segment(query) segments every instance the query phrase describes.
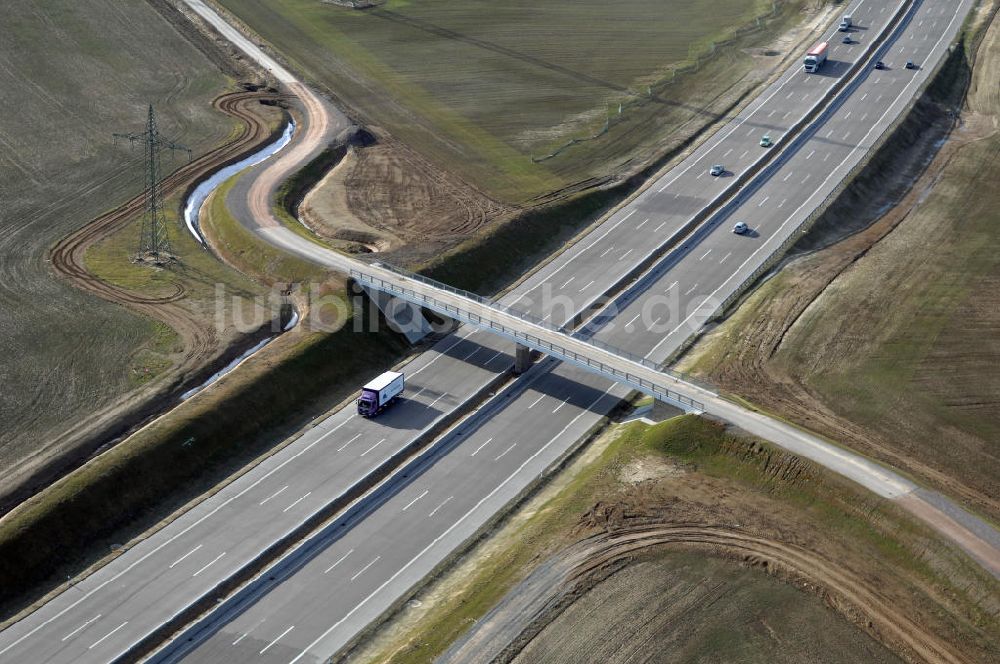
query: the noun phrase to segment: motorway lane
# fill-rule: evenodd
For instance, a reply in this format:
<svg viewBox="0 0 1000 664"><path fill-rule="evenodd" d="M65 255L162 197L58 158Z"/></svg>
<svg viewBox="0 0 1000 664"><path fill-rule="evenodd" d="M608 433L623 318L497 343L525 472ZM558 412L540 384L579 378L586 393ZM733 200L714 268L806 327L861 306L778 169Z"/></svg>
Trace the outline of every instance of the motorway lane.
<svg viewBox="0 0 1000 664"><path fill-rule="evenodd" d="M99 573L91 576L77 587L88 594L81 603L76 600L76 593L68 593L32 617L36 625L41 619L44 631L35 632L35 641L27 640L18 644L32 654L33 661L46 661L50 654L56 660L76 661L78 657L88 657L95 661L102 661L120 650L136 628L147 629L157 623L157 615L169 615L155 609L169 610L169 603L162 600L189 596L193 586L199 591L210 586L215 580L225 578L225 574L235 568L235 563L247 559L229 544L235 541L237 549L249 540L240 540L241 535L229 532L232 523L247 523L253 526L259 526L257 521L245 518L248 505L227 503L226 508L232 506L236 513L227 519L216 518L196 523L207 532L188 531L164 544L155 544L155 561L144 558L148 547L138 546L120 558L123 563L117 565L104 574ZM289 511L294 515L300 510L310 512L338 494L325 491L337 483L328 484L325 480L330 471L321 464L316 464L315 454L301 457L301 463L309 468L303 471L295 467L284 469L297 478L301 472L312 472L325 479L319 482L294 484L283 476L269 477L266 493L261 486L258 506L263 502L284 514ZM30 628L30 623L23 622L4 632L0 640L0 658L22 652L17 648L5 649L10 640L16 639L22 626ZM273 519L259 529L250 528L257 547L275 537L275 531L266 529ZM222 512L212 512L214 503L209 500L181 519L195 520L206 514L215 517ZM434 386L444 377L454 380L459 376L466 375L465 367L435 372ZM336 433L336 439L329 439L329 444L339 446L352 443L354 430L346 429ZM248 480L220 494L218 500L228 500L231 493L240 493ZM142 597L156 596L152 613L141 607ZM126 576L116 576L124 563L136 558L142 561L127 569ZM303 453L313 451L307 438L293 446ZM205 546L205 538L221 538L225 545ZM392 443L373 436L368 445L387 446ZM99 602L101 607L112 607L104 612L86 610L91 605ZM36 649L31 645L39 640L48 642L44 648ZM191 580L177 582L177 577L185 578L182 573L192 573ZM265 465L254 472L259 474L269 472L271 466ZM624 263L631 258L624 253L617 262ZM509 456L513 460L520 451L512 448ZM482 383L483 375L471 376L472 384L478 379ZM47 623L46 614L59 616ZM64 606L72 606L72 610L62 613ZM57 643L51 637L63 634ZM146 569L150 565L158 565L157 570ZM376 454L381 449L377 447L368 454ZM526 286L530 288L538 280L532 280ZM497 364L506 365L508 361L497 360ZM175 532L179 526L172 526L170 533ZM615 237L623 232L615 228ZM552 414L554 422L560 410ZM694 176L695 181L708 180ZM570 442L562 441L560 445L567 446ZM466 393L458 389L453 394ZM642 235L628 232L628 236ZM137 598L141 604L132 604ZM185 567L197 563L198 567ZM494 339L484 344L496 343ZM106 576L115 580L108 582ZM611 239L609 232L605 237ZM642 245L648 246L648 240Z"/></svg>
<svg viewBox="0 0 1000 664"><path fill-rule="evenodd" d="M866 56L866 47L886 25L900 3L896 0L865 0L849 4L842 13L853 13L856 24L851 33L852 44L841 44L842 34L832 27L827 30L824 37L830 44L829 60L819 74L805 74L800 64L794 65L761 93L758 98L694 151L688 158L653 182L630 203L541 270L534 286L504 301L548 321L557 320L568 305L573 312L583 309L674 234L696 213L721 196L734 177L767 157L768 149L759 146L759 139L766 133L776 142L815 106L853 64ZM709 170L713 164L722 164L727 171L720 177L710 176ZM554 297L566 302L556 309L549 304Z"/></svg>
<svg viewBox="0 0 1000 664"><path fill-rule="evenodd" d="M483 332L467 329L461 335L447 338L407 365L407 386L403 401L374 422L357 416L352 406L337 412L237 480L187 512L163 530L140 543L0 634L0 662L108 661L255 558L259 552L316 514L393 454L409 445L417 434L445 416L468 396L510 368L511 361L509 345ZM441 375L451 377L444 390Z"/></svg>
<svg viewBox="0 0 1000 664"><path fill-rule="evenodd" d="M579 395L599 393L607 382L567 365L535 367L531 385L499 413L490 412L468 424L481 428L462 437L457 447L291 576L242 613L226 615L231 621L209 637L187 660L194 661L320 661L340 647L414 583L502 505L502 496L514 495L545 466L531 467L539 451L554 458L576 440L569 431L560 435L560 424L584 431L612 406L600 401L582 409ZM922 62L925 68L914 72L895 67L881 76L870 76L838 111L830 123L784 163L766 187L747 199L734 218L745 218L759 228L757 238L733 237L727 223L717 223L714 231L678 261L616 319L620 324L658 293L674 289L697 308L707 295L738 284L754 259L761 260L801 219L836 185L884 127L891 123L954 37L970 2L958 6L928 1L922 4L892 56ZM685 338L676 327L655 331L634 324L603 329L597 337L635 351L646 348L651 357L665 357ZM889 487L881 487L882 496L896 497L914 489L912 484L888 472ZM403 507L421 504L438 506L447 500L434 516L451 519L442 525ZM491 447L496 453L484 467L470 452L482 448L482 454ZM843 473L858 465L858 458L843 452ZM260 649L239 646L252 635ZM502 487L497 483L505 471L512 474ZM680 281L693 286L682 290Z"/></svg>

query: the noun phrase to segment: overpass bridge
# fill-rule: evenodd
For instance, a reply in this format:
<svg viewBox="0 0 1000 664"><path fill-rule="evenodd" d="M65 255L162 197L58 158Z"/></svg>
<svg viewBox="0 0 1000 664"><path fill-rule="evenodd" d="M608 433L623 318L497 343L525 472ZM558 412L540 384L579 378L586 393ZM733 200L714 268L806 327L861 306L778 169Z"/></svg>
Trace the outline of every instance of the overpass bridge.
<svg viewBox="0 0 1000 664"><path fill-rule="evenodd" d="M706 408L699 397L704 394L716 395L705 388L693 384L677 373L662 369L648 359L598 341L569 333L534 316L502 305L483 297L383 263L374 263L363 266L355 262L349 271L350 277L367 290L380 292L463 323L469 324L510 340L517 344L515 372L527 370L529 350L538 351L613 380L691 413L702 413ZM392 315L390 310L383 308L388 317Z"/></svg>

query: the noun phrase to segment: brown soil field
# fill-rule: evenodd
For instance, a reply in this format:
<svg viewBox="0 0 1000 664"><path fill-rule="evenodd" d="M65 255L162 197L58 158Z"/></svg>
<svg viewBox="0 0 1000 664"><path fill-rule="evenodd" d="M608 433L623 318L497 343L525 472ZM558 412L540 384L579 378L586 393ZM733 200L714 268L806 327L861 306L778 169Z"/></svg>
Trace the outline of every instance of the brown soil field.
<svg viewBox="0 0 1000 664"><path fill-rule="evenodd" d="M25 483L27 466L36 467L35 454L78 444L97 428L108 423L111 411L151 373L168 363L176 338L163 324L79 290L54 274L48 253L55 242L142 191L142 156L112 142L112 133L141 130L148 103L155 106L163 133L200 154L230 138L234 121L212 108L211 100L227 89L237 70L220 67L223 59L208 45L198 43L198 37L173 24L162 2L99 0L36 2L16 0L4 4L4 36L0 49L0 200L0 346L5 357L0 365L0 464L5 470L0 481L0 496L20 486L30 491L36 483Z"/></svg>
<svg viewBox="0 0 1000 664"><path fill-rule="evenodd" d="M1000 235L996 233L1000 201L995 183L1000 177L1000 111L995 84L1000 56L1000 27L994 3L983 8L980 16L991 22L976 53L971 82L961 69L951 72L952 90L933 90L871 169L861 174L804 240L802 251L693 349L682 365L736 395L909 472L995 520L1000 520L1000 382L995 367L1000 359ZM957 124L928 167L921 169L923 138L933 141L952 125L956 104L948 98L964 89L970 82ZM888 184L885 173L906 173L916 164L918 179L901 200L883 214L899 186ZM837 243L829 244L856 227L864 230Z"/></svg>
<svg viewBox="0 0 1000 664"><path fill-rule="evenodd" d="M707 420L685 415L651 427L638 423L610 427L568 464L456 556L336 660L364 662L457 662L660 661L985 662L999 657L996 617L1000 611L1000 593L994 578L896 507L800 458Z"/></svg>

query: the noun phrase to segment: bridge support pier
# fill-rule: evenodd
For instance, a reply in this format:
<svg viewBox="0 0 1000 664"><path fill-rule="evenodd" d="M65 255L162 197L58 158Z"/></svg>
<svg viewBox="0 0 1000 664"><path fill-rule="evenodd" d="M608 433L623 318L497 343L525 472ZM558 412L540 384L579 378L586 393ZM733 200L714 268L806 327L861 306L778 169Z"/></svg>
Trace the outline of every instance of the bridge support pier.
<svg viewBox="0 0 1000 664"><path fill-rule="evenodd" d="M412 346L432 332L432 328L424 316L419 306L368 287L362 285L361 287L382 312L390 326L393 330L404 335Z"/></svg>
<svg viewBox="0 0 1000 664"><path fill-rule="evenodd" d="M516 344L514 370L513 369L515 375L519 375L524 373L531 367L532 361L532 350L528 347L520 344Z"/></svg>

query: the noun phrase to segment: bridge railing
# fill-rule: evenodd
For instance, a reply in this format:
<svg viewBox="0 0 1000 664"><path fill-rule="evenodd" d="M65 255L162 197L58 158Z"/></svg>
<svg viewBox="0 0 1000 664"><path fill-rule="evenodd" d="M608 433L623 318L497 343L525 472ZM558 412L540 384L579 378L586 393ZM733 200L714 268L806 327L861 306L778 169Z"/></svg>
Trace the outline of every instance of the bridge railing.
<svg viewBox="0 0 1000 664"><path fill-rule="evenodd" d="M608 376L656 398L674 402L689 410L704 411L702 403L678 392L662 381L654 381L563 345L517 329L498 320L486 318L471 310L405 286L405 280L410 279L459 296L565 337L574 339L588 346L671 379L676 383L686 381L670 372L664 372L649 360L594 340L575 337L527 313L514 310L472 293L394 268L379 263L378 268L386 269L405 278L398 281L385 279L377 275L352 268L349 275L360 284L431 309L461 322L470 323L521 344L594 372Z"/></svg>

